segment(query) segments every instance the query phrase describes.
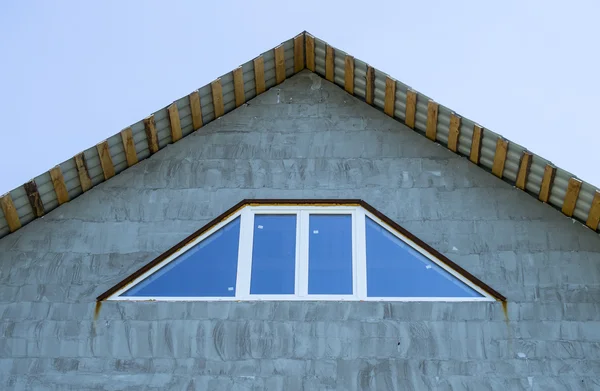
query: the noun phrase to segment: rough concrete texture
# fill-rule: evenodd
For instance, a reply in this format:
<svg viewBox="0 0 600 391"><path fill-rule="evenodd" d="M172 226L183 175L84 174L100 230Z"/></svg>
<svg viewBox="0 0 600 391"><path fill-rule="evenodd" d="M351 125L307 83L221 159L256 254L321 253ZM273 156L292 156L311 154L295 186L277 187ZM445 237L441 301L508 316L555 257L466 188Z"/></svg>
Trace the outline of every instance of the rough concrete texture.
<svg viewBox="0 0 600 391"><path fill-rule="evenodd" d="M0 241L0 390L85 390L328 390L600 390L600 240L598 235L456 155L417 134L313 74L304 71L280 85L280 103L275 88L206 127ZM243 198L339 198L362 198L509 298L506 315L500 303L321 303L317 302L191 303L104 303L94 322L94 298Z"/></svg>

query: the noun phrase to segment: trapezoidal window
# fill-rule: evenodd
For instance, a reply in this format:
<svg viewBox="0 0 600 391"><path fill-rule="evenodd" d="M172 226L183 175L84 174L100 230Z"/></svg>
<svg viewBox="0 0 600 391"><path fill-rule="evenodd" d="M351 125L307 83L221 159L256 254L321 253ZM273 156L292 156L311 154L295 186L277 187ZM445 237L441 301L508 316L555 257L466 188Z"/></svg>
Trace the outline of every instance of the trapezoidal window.
<svg viewBox="0 0 600 391"><path fill-rule="evenodd" d="M125 280L98 299L125 300L330 300L485 301L499 299L494 291L438 253L375 211L366 209L365 204L306 204L268 205L264 203L243 205L215 224L201 231Z"/></svg>

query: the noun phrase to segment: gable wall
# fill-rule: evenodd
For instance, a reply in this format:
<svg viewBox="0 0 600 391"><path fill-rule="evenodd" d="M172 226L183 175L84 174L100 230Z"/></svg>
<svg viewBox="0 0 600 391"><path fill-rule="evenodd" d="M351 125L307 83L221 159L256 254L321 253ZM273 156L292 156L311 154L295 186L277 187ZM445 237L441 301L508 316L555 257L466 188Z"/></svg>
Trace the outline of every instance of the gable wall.
<svg viewBox="0 0 600 391"><path fill-rule="evenodd" d="M0 241L0 389L138 389L142 384L148 389L405 389L508 389L512 390L591 389L600 386L600 238L593 232L438 145L431 142L306 70L195 133ZM233 205L245 198L361 198L509 298L506 315L500 303L103 303L94 322L95 297Z"/></svg>

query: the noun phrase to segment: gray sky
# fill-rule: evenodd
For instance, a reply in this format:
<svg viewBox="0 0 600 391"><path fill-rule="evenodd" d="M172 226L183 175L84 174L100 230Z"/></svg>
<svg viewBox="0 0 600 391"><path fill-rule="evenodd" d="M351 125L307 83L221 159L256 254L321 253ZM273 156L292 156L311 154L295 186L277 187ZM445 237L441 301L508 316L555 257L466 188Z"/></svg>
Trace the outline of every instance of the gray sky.
<svg viewBox="0 0 600 391"><path fill-rule="evenodd" d="M300 2L262 1L27 1L7 0L0 3L0 118L0 194L5 193L166 105L304 30L363 60L429 96L444 105L544 157L592 184L600 185L599 153L600 127L594 115L600 100L600 57L598 49L600 1L446 1L306 1Z"/></svg>

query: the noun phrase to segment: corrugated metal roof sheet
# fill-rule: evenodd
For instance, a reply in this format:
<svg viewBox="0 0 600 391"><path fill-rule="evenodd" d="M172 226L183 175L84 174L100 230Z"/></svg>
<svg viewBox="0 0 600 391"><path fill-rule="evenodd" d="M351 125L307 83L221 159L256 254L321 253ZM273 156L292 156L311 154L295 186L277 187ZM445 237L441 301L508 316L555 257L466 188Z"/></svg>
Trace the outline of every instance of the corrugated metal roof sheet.
<svg viewBox="0 0 600 391"><path fill-rule="evenodd" d="M386 81L390 76L374 68L373 97L373 106L383 110L386 99L393 99L393 117L402 122L406 121L408 90L415 92L417 97L414 130L424 134L427 128L429 97L412 89L399 81L395 81L395 95L386 98ZM536 155L532 156L530 168L522 167L523 156L528 151L523 147L508 140L508 149L500 177L515 185L520 170L528 169L524 190L537 198L541 191L547 166L554 167L550 162ZM3 213L0 217L0 238L36 219L33 206L23 185L4 195L1 200ZM466 156L471 154L475 122L459 115L439 104L438 111L435 141L448 147L451 115L461 117L456 153ZM314 39L314 53L315 73L325 78L327 43L304 32L294 38L283 42L285 76L290 78L295 72L295 46L300 45L305 58L301 68L305 68L306 58L309 54L305 49L305 40ZM583 182L578 193L569 195L575 198L575 206L571 217L596 230L600 229L596 215L600 214L600 191L593 185ZM546 185L549 189L548 203L562 210L567 197L569 183L575 176L558 167ZM50 173L46 172L34 178L38 192L46 213L59 206L55 188L61 185L53 182ZM501 136L483 127L479 165L490 172L497 158L496 147ZM73 199L83 193L78 168L73 158L59 164L69 198ZM153 113L159 150L172 143L171 126L168 111L166 107ZM128 167L123 141L120 132L107 139L110 156L116 175ZM94 146L83 152L88 174L93 187L105 180L98 149ZM148 144L147 133L143 120L130 126L138 160L143 160L151 155ZM216 119L211 84L198 88L203 125ZM362 99L366 97L368 64L358 59L354 59L354 95ZM232 72L228 72L219 78L222 89L222 99L225 114L235 108L235 89ZM184 137L194 131L189 95L175 101L178 110L182 133ZM252 59L242 65L244 97L247 101L257 95L254 64ZM265 88L269 89L277 84L274 48L263 53ZM346 53L333 47L334 83L345 88ZM13 206L17 215L10 213Z"/></svg>

